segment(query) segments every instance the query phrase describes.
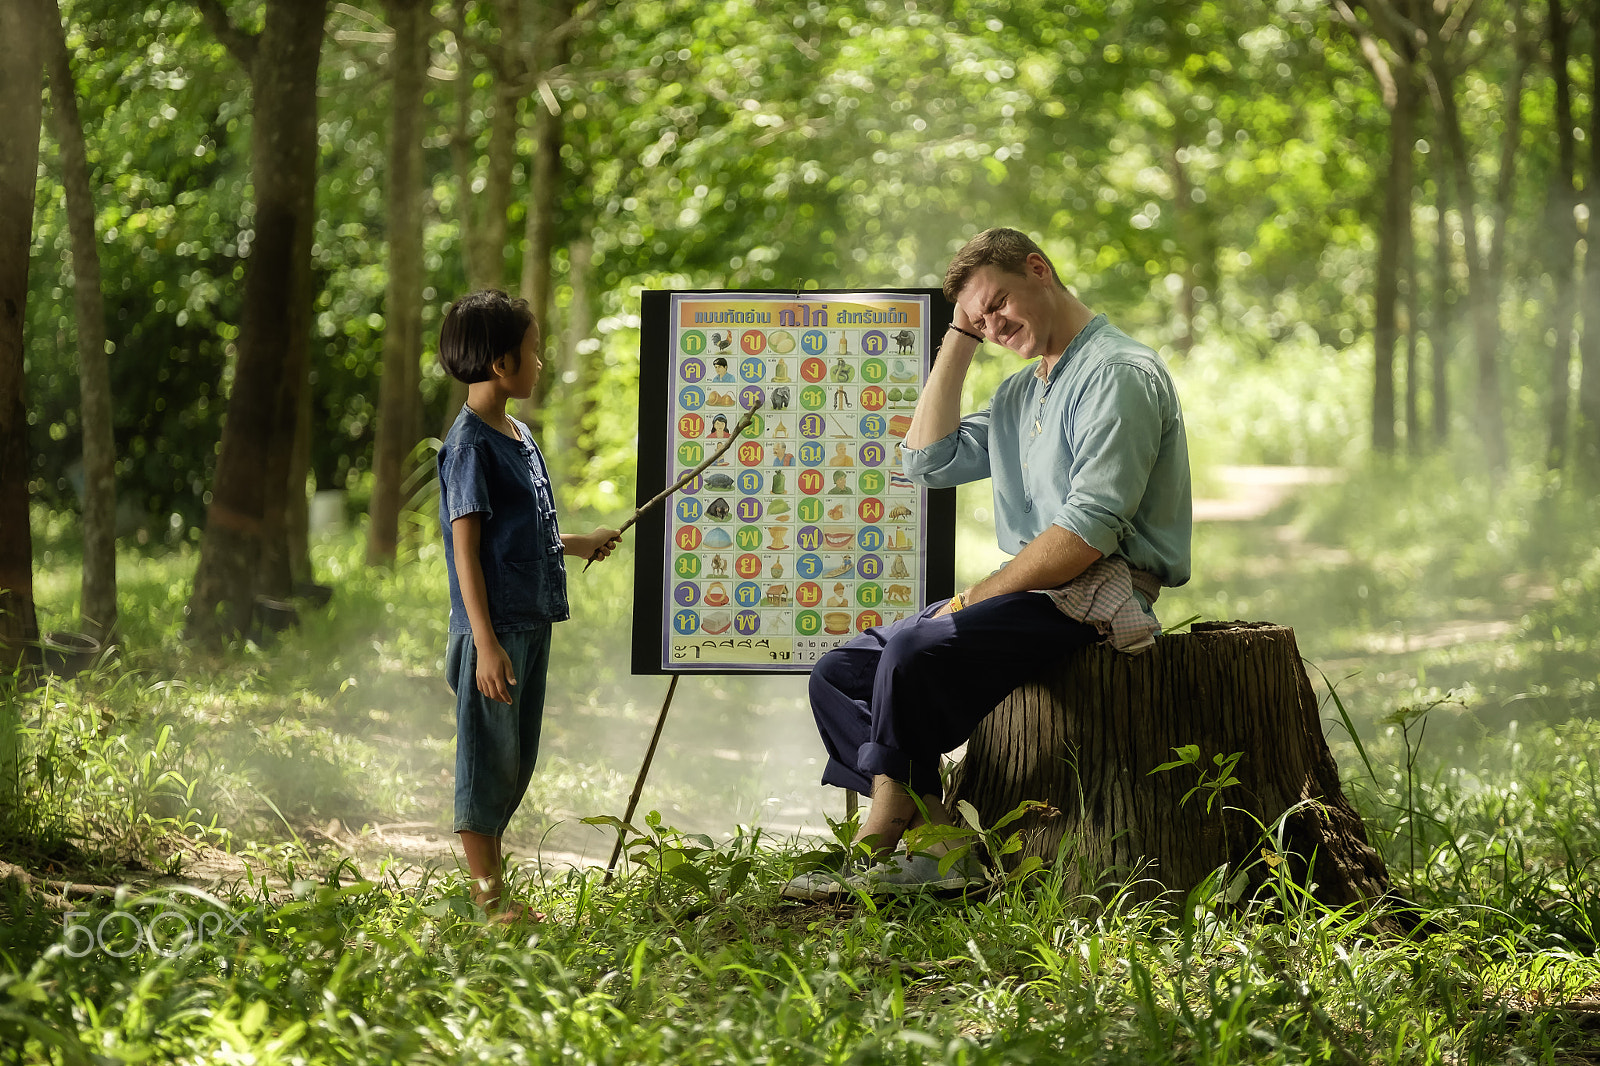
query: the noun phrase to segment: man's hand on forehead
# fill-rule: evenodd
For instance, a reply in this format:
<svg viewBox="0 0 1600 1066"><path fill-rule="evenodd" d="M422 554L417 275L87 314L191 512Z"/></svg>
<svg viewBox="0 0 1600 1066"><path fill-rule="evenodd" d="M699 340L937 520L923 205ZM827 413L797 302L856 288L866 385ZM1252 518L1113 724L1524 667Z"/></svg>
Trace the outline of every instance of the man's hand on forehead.
<svg viewBox="0 0 1600 1066"><path fill-rule="evenodd" d="M983 332L982 314L976 317L970 313L967 306L971 299L968 292L962 292L955 302L955 310L954 325L972 332Z"/></svg>

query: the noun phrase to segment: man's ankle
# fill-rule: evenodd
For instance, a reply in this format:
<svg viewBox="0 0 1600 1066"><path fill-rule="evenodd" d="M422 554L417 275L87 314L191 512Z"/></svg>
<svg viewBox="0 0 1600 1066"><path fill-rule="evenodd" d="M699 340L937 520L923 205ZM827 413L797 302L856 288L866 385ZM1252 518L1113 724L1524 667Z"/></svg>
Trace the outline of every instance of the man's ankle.
<svg viewBox="0 0 1600 1066"><path fill-rule="evenodd" d="M891 836L875 832L863 832L858 834L852 843L855 847L867 849L873 859L882 859L892 854L897 850L900 838L899 833Z"/></svg>

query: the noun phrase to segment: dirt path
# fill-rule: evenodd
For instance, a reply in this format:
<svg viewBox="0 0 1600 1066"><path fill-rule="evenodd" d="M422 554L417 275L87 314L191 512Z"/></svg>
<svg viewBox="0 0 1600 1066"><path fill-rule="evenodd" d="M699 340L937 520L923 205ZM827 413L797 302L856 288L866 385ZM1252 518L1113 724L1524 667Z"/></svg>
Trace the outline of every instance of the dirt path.
<svg viewBox="0 0 1600 1066"><path fill-rule="evenodd" d="M1259 521L1289 499L1296 490L1308 486L1334 484L1344 479L1345 472L1337 468L1298 466L1220 466L1211 471L1209 480L1221 486L1223 494L1215 497L1196 497L1193 502L1194 522L1226 522Z"/></svg>

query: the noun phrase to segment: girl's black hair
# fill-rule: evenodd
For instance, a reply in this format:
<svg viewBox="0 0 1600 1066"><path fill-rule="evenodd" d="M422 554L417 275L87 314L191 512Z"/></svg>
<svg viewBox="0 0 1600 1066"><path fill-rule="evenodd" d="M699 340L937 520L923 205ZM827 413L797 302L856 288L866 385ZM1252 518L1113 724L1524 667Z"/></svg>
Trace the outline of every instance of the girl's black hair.
<svg viewBox="0 0 1600 1066"><path fill-rule="evenodd" d="M524 336L534 321L528 302L499 290L482 290L461 297L450 307L441 329L439 355L441 363L451 376L467 384L489 380L493 375L493 367L504 356L513 372L520 367L520 351Z"/></svg>

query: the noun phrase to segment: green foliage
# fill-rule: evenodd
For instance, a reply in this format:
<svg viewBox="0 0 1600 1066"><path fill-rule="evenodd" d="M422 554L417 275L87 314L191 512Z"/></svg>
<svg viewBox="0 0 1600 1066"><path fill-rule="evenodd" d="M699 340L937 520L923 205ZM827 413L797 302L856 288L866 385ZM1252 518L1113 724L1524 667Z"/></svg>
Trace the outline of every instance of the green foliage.
<svg viewBox="0 0 1600 1066"><path fill-rule="evenodd" d="M769 1061L1216 1063L1501 1061L1583 1053L1592 1043L1564 1002L1585 996L1600 975L1591 956L1562 944L1540 944L1553 925L1472 906L1429 912L1449 927L1410 939L1372 937L1360 919L1319 909L1276 863L1273 889L1238 907L1212 881L1175 910L1132 903L1115 887L1104 901L1065 898L1047 876L1000 889L992 898L819 908L784 905L772 893L792 864L794 852L741 839L719 847L702 845L666 871L644 865L606 887L592 871L516 885L551 918L538 928L486 926L456 873L405 886L392 868L346 881L343 867L276 862L275 876L214 895L158 890L89 903L71 919L76 935L34 895L0 888L7 919L0 948L0 1028L28 1060L59 1056L245 1057L258 1061L495 1058L586 1062ZM647 850L666 856L689 838L655 822ZM159 913L178 914L211 934L184 941L177 918L150 922ZM163 934L141 944L126 933L139 921ZM87 929L111 939L80 958ZM723 891L712 876L737 870L737 886ZM1492 864L1480 863L1471 877L1492 885ZM704 878L670 872L693 864Z"/></svg>
<svg viewBox="0 0 1600 1066"><path fill-rule="evenodd" d="M1178 759L1159 764L1149 771L1150 775L1169 771L1179 767L1199 767L1199 780L1180 799L1180 805L1186 804L1196 793L1205 793L1205 807L1208 814L1212 811L1214 803L1223 791L1241 782L1232 774L1246 753L1236 752L1225 755L1219 751L1211 757L1215 769L1207 769L1200 763L1201 753L1198 745L1189 744L1172 748Z"/></svg>
<svg viewBox="0 0 1600 1066"><path fill-rule="evenodd" d="M150 8L122 0L84 0L63 4L84 111L106 296L123 534L141 526L160 531L174 514L184 535L201 520L228 390L242 295L243 263L254 235L248 166L250 103L249 80L209 33L192 4ZM313 467L319 486L341 488L348 473L369 467L383 322L383 172L386 86L373 54L329 48L321 75L330 102L319 128L323 165L312 263L317 283L311 372L314 396ZM28 331L29 399L34 497L58 505L76 504L79 486L79 394L69 288L72 282L63 190L44 166L36 211ZM438 280L457 290L459 273L442 267L437 219L430 239ZM382 92L349 92L351 84L369 84ZM438 395L440 381L432 376L425 392ZM437 315L431 306L424 318L436 327ZM51 156L47 123L44 159ZM442 421L442 399L431 419Z"/></svg>
<svg viewBox="0 0 1600 1066"><path fill-rule="evenodd" d="M638 868L650 872L655 905L667 905L666 890L676 889L675 905L682 906L686 895L690 908L724 902L732 898L747 882L756 860L753 854L760 841L759 830L746 838L741 835L732 846L720 847L706 834L687 834L663 824L659 811L651 810L645 816L645 828L641 830L613 816L596 816L583 819L586 824L611 827L617 830L628 860Z"/></svg>
<svg viewBox="0 0 1600 1066"><path fill-rule="evenodd" d="M1348 351L1317 341L1314 330L1304 325L1283 330L1281 338L1254 352L1229 335L1203 341L1171 369L1183 404L1191 452L1202 467L1220 464L1308 465L1345 467L1364 460L1366 443L1362 405L1370 385L1370 353L1364 341Z"/></svg>
<svg viewBox="0 0 1600 1066"><path fill-rule="evenodd" d="M558 107L565 131L554 265L555 383L546 432L556 467L583 506L606 510L631 497L639 289L665 287L936 284L950 252L977 228L1003 221L1035 232L1086 301L1164 351L1177 364L1197 453L1215 462L1347 463L1363 454L1371 357L1365 336L1386 113L1360 50L1319 4L1212 1L1176 14L1141 0L926 10L905 4L703 5L676 2L586 10L567 65L517 104L524 132L539 108ZM150 8L133 0L72 0L65 7L84 106L108 287L123 525L160 537L174 514L181 539L201 517L225 398L253 217L248 179L249 82L190 7ZM381 8L335 7L321 71L319 197L315 249L313 470L318 488L360 488L370 463L385 309L384 185L388 60ZM55 506L75 505L78 407L62 191L47 165L40 186L28 328L34 493ZM442 27L434 36L425 118L424 427L443 425L449 384L431 353L442 306L464 288L463 220L476 203L453 176L456 42ZM1522 454L1542 455L1544 352L1540 270L1514 271L1506 359L1519 388L1508 393ZM473 182L483 179L494 74L480 50L506 33L492 4L465 3L472 87L465 122ZM1554 163L1538 122L1549 116L1548 84L1535 72L1517 220L1542 217L1540 175ZM1492 144L1505 49L1487 46L1465 87L1472 143ZM525 132L517 139L506 278L521 270L533 143ZM1511 261L1542 255L1536 227L1512 226ZM983 361L970 382L975 403L1000 376L1000 360ZM574 279L571 244L590 244L590 277ZM1192 349L1182 301L1195 294ZM1458 395L1469 388L1465 364L1451 373Z"/></svg>
<svg viewBox="0 0 1600 1066"><path fill-rule="evenodd" d="M228 348L235 335L242 271L240 241L250 219L243 182L228 162L243 150L249 97L191 7L150 8L118 1L67 7L96 208L111 360L118 479L139 489L151 514L183 513L187 522L197 518L219 429ZM79 390L70 294L70 255L63 192L48 169L43 167L35 223L28 320L29 411L34 496L60 503L75 498L72 461L77 457ZM41 160L53 157L48 122Z"/></svg>

